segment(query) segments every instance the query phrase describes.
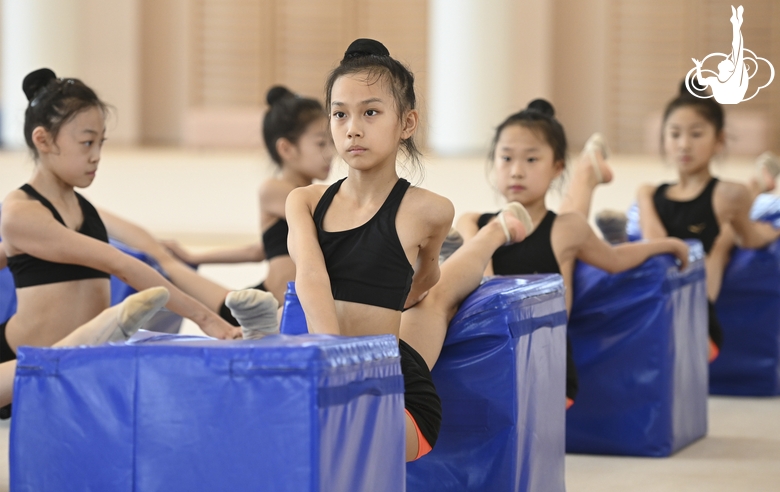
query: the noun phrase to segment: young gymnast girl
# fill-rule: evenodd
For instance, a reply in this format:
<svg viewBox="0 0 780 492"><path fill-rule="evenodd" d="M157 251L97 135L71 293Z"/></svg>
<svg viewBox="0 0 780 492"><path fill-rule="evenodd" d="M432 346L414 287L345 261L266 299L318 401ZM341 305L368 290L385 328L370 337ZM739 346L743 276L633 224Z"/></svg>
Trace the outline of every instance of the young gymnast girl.
<svg viewBox="0 0 780 492"><path fill-rule="evenodd" d="M485 274L511 275L543 273L560 273L564 279L567 310L571 311L572 299L572 283L575 261L579 260L613 273L624 271L640 264L650 257L661 253L671 253L681 261L681 268L687 264L688 246L680 239L662 238L646 242L611 246L596 236L586 219L593 189L600 183L611 179L611 173L599 149L602 145L598 138L591 140L575 167L569 192L565 198L558 215L546 208L545 197L553 181L563 173L566 165L567 144L563 127L554 116L554 109L548 101L534 100L525 109L508 117L496 130L491 154L496 187L508 202L516 201L522 204L530 215L534 230L522 242L499 248L494 253ZM467 240L492 221L496 213L471 213L463 216L458 222L458 229ZM577 389L576 372L568 348L566 403L571 406L576 396Z"/></svg>
<svg viewBox="0 0 780 492"><path fill-rule="evenodd" d="M349 166L348 176L330 186L314 185L293 190L287 199L286 214L289 225L289 251L296 265L296 288L310 332L353 336L376 334L399 335L402 311L418 302L439 279L438 255L442 243L452 223L453 207L447 199L413 186L396 174L396 159L401 146L412 161L417 162L419 153L412 138L418 125L413 75L377 41L361 39L351 44L339 66L330 74L326 86L326 107L329 111L330 129L338 153ZM432 382L428 365L419 352L426 352L427 337L420 336L423 344L399 342L405 386L406 428L406 458L411 461L428 452L435 443L441 419L440 403Z"/></svg>
<svg viewBox="0 0 780 492"><path fill-rule="evenodd" d="M170 292L169 309L196 322L206 334L219 338L239 338L241 333L199 302L183 293L150 267L107 244L107 231L95 208L73 188L90 186L95 177L105 133L106 106L88 86L76 79L58 79L51 70L41 69L28 74L22 87L29 100L23 133L35 159L35 169L29 182L5 197L0 225L7 262L15 281L18 305L16 314L0 327L0 362L15 359L15 347L22 345L51 346L108 307L110 296L109 274L115 275L138 290L162 285ZM252 326L256 299L253 291L241 291L232 296L236 319L247 318L247 325Z"/></svg>
<svg viewBox="0 0 780 492"><path fill-rule="evenodd" d="M689 92L683 82L678 96L667 104L664 114L661 139L663 154L678 170L678 182L673 184L645 185L639 189L637 198L643 237L650 239L668 236L701 240L707 255L705 262L709 310L710 360L716 358L722 343L722 332L713 304L719 294L724 271L735 243L746 248L761 248L780 237L780 232L768 224L750 221L750 210L755 197L760 193L774 188L774 179L780 170L780 164L770 157L759 161L757 175L748 186L732 182L722 181L712 175L709 163L725 146L724 113L721 105L711 98L705 99L696 97Z"/></svg>
<svg viewBox="0 0 780 492"><path fill-rule="evenodd" d="M311 185L314 180L324 180L328 176L334 153L325 112L319 101L298 96L280 85L270 89L266 97L269 107L264 117L262 131L265 144L271 158L278 168L279 175L263 182L259 194L262 242L242 248L210 251L198 254L192 253L173 241L163 242L177 257L188 264L253 262L268 260L268 273L264 281L254 288L271 292L279 303L283 303L287 283L295 279L295 266L289 255L287 248L288 225L285 216L285 203L288 195L294 188ZM180 266L169 265L173 258L151 245L147 248L164 269L169 266L173 272L170 276L179 287L209 305L221 303L228 291L220 289L212 295L206 294L206 298L215 298L211 303L198 296L200 292L190 292L185 285L177 282Z"/></svg>

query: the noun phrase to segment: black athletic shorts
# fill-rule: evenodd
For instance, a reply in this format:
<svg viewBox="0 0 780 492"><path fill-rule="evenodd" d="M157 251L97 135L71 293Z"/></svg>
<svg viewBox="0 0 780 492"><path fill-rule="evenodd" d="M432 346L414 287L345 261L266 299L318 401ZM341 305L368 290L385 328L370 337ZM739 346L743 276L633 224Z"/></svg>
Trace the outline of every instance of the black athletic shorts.
<svg viewBox="0 0 780 492"><path fill-rule="evenodd" d="M436 391L428 366L422 357L409 345L404 341L399 339L399 346L401 361L401 368L404 379L405 395L405 407L414 420L421 433L431 447L435 446L440 431L442 414L441 401Z"/></svg>

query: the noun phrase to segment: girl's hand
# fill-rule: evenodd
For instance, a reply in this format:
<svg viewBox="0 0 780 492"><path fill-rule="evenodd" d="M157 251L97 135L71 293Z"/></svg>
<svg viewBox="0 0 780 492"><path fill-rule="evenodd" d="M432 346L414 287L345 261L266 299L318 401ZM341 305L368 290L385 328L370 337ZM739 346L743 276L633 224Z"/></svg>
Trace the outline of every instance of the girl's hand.
<svg viewBox="0 0 780 492"><path fill-rule="evenodd" d="M199 324L200 329L207 335L219 339L230 340L242 338L242 333L240 327L235 327L231 325L218 316L214 315Z"/></svg>
<svg viewBox="0 0 780 492"><path fill-rule="evenodd" d="M692 58L692 60L695 64L697 68L698 67L700 68L702 66L702 62L694 58Z"/></svg>
<svg viewBox="0 0 780 492"><path fill-rule="evenodd" d="M429 291L430 290L426 290L425 292L415 299L408 297L404 306L404 309L408 309L414 306L423 300L428 295Z"/></svg>
<svg viewBox="0 0 780 492"><path fill-rule="evenodd" d="M177 240L161 240L160 243L173 255L183 262L190 265L196 266L200 264L199 258L179 244Z"/></svg>
<svg viewBox="0 0 780 492"><path fill-rule="evenodd" d="M679 270L683 270L688 267L689 259L689 248L687 244L683 240L676 238L667 238L666 241L669 245L670 251L679 261Z"/></svg>

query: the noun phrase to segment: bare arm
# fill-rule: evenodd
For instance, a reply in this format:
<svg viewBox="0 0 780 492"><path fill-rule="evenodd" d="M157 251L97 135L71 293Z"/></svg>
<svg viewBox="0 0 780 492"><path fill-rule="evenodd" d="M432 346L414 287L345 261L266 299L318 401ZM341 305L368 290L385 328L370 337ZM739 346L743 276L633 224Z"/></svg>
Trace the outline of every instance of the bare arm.
<svg viewBox="0 0 780 492"><path fill-rule="evenodd" d="M286 206L286 216L289 224L288 247L291 256L296 266L296 291L304 311L310 333L340 334L334 299L332 295L331 286L324 259L317 237L316 228L312 216L314 199L311 187L293 190L289 195Z"/></svg>
<svg viewBox="0 0 780 492"><path fill-rule="evenodd" d="M588 224L585 218L579 214L570 213L560 217L556 221L555 228L563 228L567 236L570 240L575 258L611 273L619 273L640 265L652 256L669 253L677 257L681 261L680 269L686 268L688 261L688 245L683 241L676 238L667 238L653 239L642 242L628 243L613 246L598 238Z"/></svg>
<svg viewBox="0 0 780 492"><path fill-rule="evenodd" d="M442 197L437 197L426 207L428 219L425 226L429 234L420 247L417 258L411 289L404 308L409 308L421 300L424 295L437 283L440 277L440 272L438 260L442 244L450 229L454 216L454 209L450 201Z"/></svg>
<svg viewBox="0 0 780 492"><path fill-rule="evenodd" d="M151 267L105 243L63 227L41 205L31 202L12 202L4 208L2 235L14 248L41 259L54 262L81 265L112 274L139 291L155 286L164 286L170 291L170 300L166 306L172 311L197 323L205 333L218 338L237 338L241 336L240 331L225 322L205 306L182 292Z"/></svg>
<svg viewBox="0 0 780 492"><path fill-rule="evenodd" d="M229 264L255 262L260 262L266 259L265 251L262 243L256 243L245 246L234 248L219 249L196 253L190 251L174 240L165 240L160 243L167 248L170 252L184 262L191 265L210 264Z"/></svg>
<svg viewBox="0 0 780 492"><path fill-rule="evenodd" d="M640 216L640 225L643 238L648 239L657 239L667 237L668 233L664 227L657 212L653 201L653 197L656 187L652 185L642 185L638 191L637 196L637 200Z"/></svg>
<svg viewBox="0 0 780 492"><path fill-rule="evenodd" d="M0 270L1 270L7 267L7 256L2 246L2 244L0 241Z"/></svg>
<svg viewBox="0 0 780 492"><path fill-rule="evenodd" d="M104 209L98 209L101 217L111 238L118 240L130 247L144 252L154 257L157 261L162 263L167 255L173 254L183 262L193 265L198 265L204 263L235 263L261 261L266 259L262 245L258 243L241 248L218 250L201 254L194 254L183 248L176 242L159 242L145 229Z"/></svg>

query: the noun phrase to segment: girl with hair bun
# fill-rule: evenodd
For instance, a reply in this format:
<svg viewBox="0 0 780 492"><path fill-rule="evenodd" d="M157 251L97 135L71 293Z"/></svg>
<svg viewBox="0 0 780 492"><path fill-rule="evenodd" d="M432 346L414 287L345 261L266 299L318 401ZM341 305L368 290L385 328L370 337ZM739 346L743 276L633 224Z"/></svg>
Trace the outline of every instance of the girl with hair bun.
<svg viewBox="0 0 780 492"><path fill-rule="evenodd" d="M757 161L756 175L747 186L738 183L720 180L712 175L710 167L712 159L725 147L725 117L721 105L712 98L703 99L690 94L683 80L678 96L668 103L664 111L661 138L662 155L677 168L678 183L642 186L638 191L637 200L640 212L640 223L643 237L650 239L670 236L701 241L707 254L705 262L709 312L710 362L717 357L722 343L722 332L713 304L719 293L724 272L734 245L738 243L745 248L762 248L780 237L780 233L769 224L750 221L750 208L758 194L774 189L774 179L780 172L780 161L771 153L763 154Z"/></svg>
<svg viewBox="0 0 780 492"><path fill-rule="evenodd" d="M546 208L545 197L552 184L566 169L567 144L564 129L555 117L554 108L548 101L536 99L523 110L510 116L499 125L496 131L491 151L492 171L497 189L508 202L517 201L525 207L533 224L533 232L521 242L497 248L485 272L486 275L516 275L542 273L560 273L564 281L567 310L571 311L573 271L576 259L613 273L621 272L639 265L652 256L669 252L679 259L682 269L686 266L688 258L688 246L680 239L662 238L642 243L635 243L612 246L598 238L587 222L592 191L600 183L612 178L604 159L603 144L597 136L590 140L575 168L569 192L562 203L559 215ZM491 224L496 213L467 213L458 222L458 229L468 243L470 238ZM567 406L573 404L577 391L577 378L570 351L567 346L567 382L566 386Z"/></svg>
<svg viewBox="0 0 780 492"><path fill-rule="evenodd" d="M285 204L288 194L296 188L311 185L314 181L327 179L334 155L332 142L328 130L328 122L322 105L318 100L297 96L283 86L274 86L268 92L266 98L269 107L263 119L262 133L265 144L271 159L278 168L278 176L269 179L262 184L259 192L261 241L245 247L210 251L197 254L190 252L174 241L164 241L164 245L181 260L190 265L213 263L232 263L268 261L268 273L264 281L253 288L272 293L279 304L283 303L287 283L295 279L295 265L290 258L287 248L288 225L285 214ZM224 295L225 288L206 295L215 299ZM169 261L163 253L157 252L154 256L162 255L165 263ZM172 266L178 270L182 266Z"/></svg>
<svg viewBox="0 0 780 492"><path fill-rule="evenodd" d="M180 290L149 266L109 245L109 232L96 208L73 189L91 186L98 168L105 135L106 106L91 89L78 79L59 79L50 69L39 69L27 75L23 83L23 89L29 101L25 116L24 130L25 138L35 160L33 175L28 182L5 197L0 225L3 249L15 283L18 303L17 313L0 327L0 362L15 359L15 348L21 345L51 346L108 308L110 297L109 275L115 275L139 291L157 286L163 286L171 295L165 306L172 311L195 322L208 335L224 339L241 338L241 331L227 323L204 305ZM239 321L255 315L256 301L240 292L235 294L236 308L233 313Z"/></svg>
<svg viewBox="0 0 780 492"><path fill-rule="evenodd" d="M361 38L350 45L339 66L332 71L326 82L326 108L329 113L330 130L338 153L349 167L347 177L330 186L316 185L294 189L287 199L286 214L289 225L289 249L296 266L296 288L310 332L353 336L377 334L397 335L405 386L406 459L410 461L428 453L436 443L441 421L441 405L429 372L440 352L450 314L476 285L466 289L453 279L475 269L472 255L524 238L525 230L514 209L504 213L471 242L464 244L440 270L438 259L443 240L450 229L454 212L452 204L445 198L412 185L397 175L396 162L400 151L417 164L420 155L413 139L419 121L412 73L394 58L380 42ZM448 267L447 263L465 268L464 273ZM483 266L476 268L480 280Z"/></svg>

